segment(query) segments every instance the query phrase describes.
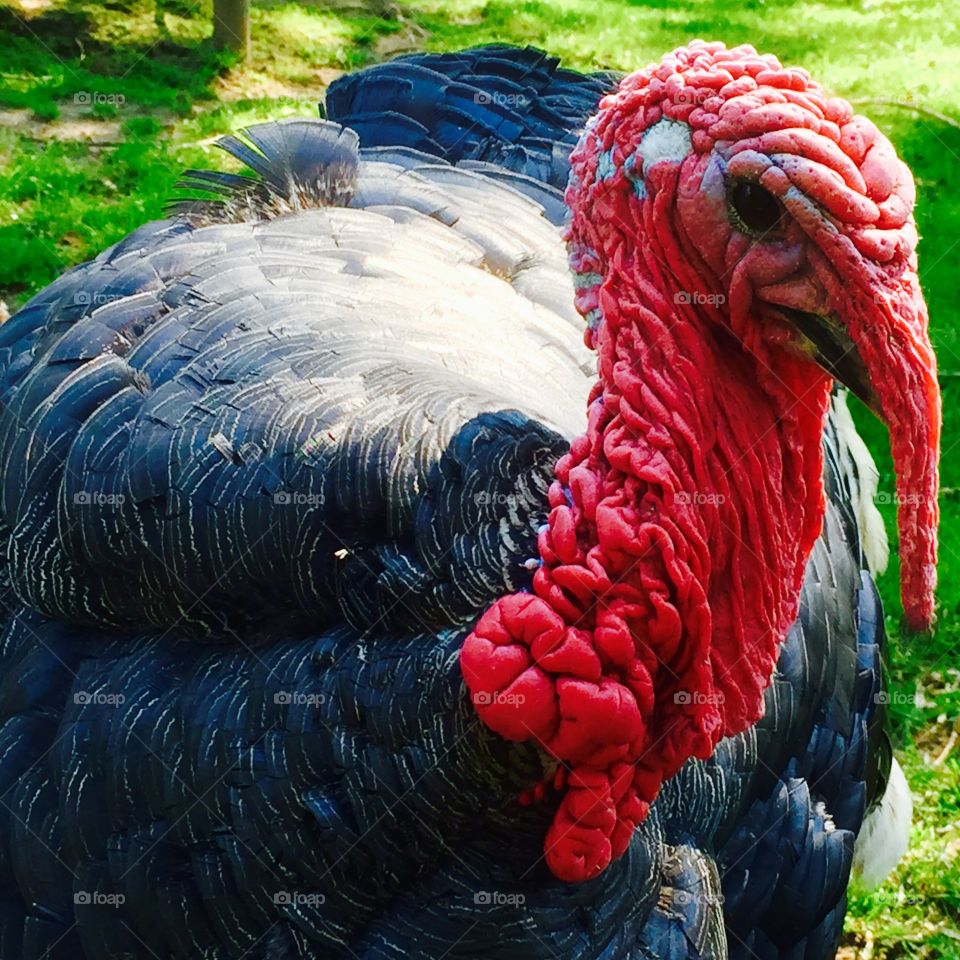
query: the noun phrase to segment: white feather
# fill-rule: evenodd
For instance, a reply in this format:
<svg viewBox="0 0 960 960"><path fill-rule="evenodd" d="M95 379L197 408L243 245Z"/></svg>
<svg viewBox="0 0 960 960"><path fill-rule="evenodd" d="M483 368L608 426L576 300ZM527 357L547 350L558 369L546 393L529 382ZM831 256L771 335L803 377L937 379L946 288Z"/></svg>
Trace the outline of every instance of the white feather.
<svg viewBox="0 0 960 960"><path fill-rule="evenodd" d="M893 869L908 848L913 806L911 793L902 769L894 757L892 761L886 790L879 804L868 813L855 843L853 863L853 874L858 886L869 890L879 885Z"/></svg>
<svg viewBox="0 0 960 960"><path fill-rule="evenodd" d="M642 172L645 177L653 165L661 161L681 162L692 150L690 127L685 123L667 118L662 118L644 133L636 152L642 160Z"/></svg>

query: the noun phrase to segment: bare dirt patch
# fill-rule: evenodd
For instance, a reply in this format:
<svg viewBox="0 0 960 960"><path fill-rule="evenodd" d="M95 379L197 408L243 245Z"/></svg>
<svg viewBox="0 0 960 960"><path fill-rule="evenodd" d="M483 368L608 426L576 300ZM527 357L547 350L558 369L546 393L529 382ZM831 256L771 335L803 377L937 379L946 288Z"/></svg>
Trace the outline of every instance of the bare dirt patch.
<svg viewBox="0 0 960 960"><path fill-rule="evenodd" d="M0 110L0 126L11 130L24 137L39 141L77 141L103 145L121 142L122 138L120 120L103 120L89 116L89 107L80 104L66 103L60 107L60 117L51 121L38 120L29 109L12 109Z"/></svg>
<svg viewBox="0 0 960 960"><path fill-rule="evenodd" d="M234 74L218 78L214 85L214 92L218 99L230 103L248 99L279 99L284 98L318 103L322 98L323 90L344 72L334 68L317 68L313 72L317 85L296 84L288 83L266 75Z"/></svg>

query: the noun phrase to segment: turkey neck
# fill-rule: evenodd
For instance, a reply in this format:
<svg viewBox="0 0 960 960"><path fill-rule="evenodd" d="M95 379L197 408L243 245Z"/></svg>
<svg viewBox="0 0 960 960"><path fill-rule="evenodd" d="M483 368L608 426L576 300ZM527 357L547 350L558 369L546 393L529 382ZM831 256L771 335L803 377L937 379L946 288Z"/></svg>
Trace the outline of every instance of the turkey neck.
<svg viewBox="0 0 960 960"><path fill-rule="evenodd" d="M557 463L549 495L550 514L537 539L540 561L530 592L507 595L488 608L464 643L460 663L478 713L487 726L511 740L533 740L562 764L556 785L565 791L546 837L545 858L554 874L569 881L589 879L625 850L636 824L644 818L662 783L691 756L708 757L722 736L741 731L758 719L780 644L796 615L805 562L821 527L824 508L821 441L830 383L803 360L764 340L744 301L729 306L722 297L685 291L648 244L642 257L631 257L623 244L602 262L593 249L570 257L577 276L578 306L592 324L586 340L597 349L599 380L590 397L586 431ZM734 336L733 323L752 340Z"/></svg>
<svg viewBox="0 0 960 960"><path fill-rule="evenodd" d="M551 514L537 542L543 563L534 577L534 591L570 624L592 630L602 661L639 675L626 681L639 697L644 716L655 716L667 777L691 754L708 756L720 736L740 730L758 718L780 642L796 615L805 562L820 531L824 509L822 431L829 400L829 379L811 373L811 365L755 335L749 346L731 333L724 296L681 290L678 281L649 254L638 261L618 257L592 295L583 285L579 306L594 320L588 339L597 350L599 379L591 397L587 431L558 463L550 495ZM739 329L760 329L754 318L744 318ZM673 740L686 727L690 735Z"/></svg>

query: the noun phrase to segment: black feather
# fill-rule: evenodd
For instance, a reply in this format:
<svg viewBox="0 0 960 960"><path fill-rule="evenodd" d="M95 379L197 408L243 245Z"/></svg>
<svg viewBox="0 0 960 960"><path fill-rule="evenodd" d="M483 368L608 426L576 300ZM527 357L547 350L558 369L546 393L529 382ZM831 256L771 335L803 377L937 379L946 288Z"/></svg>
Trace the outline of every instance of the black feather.
<svg viewBox="0 0 960 960"><path fill-rule="evenodd" d="M0 329L0 517L6 550L0 610L0 958L147 958L545 958L830 957L842 926L853 838L886 779L880 671L884 618L863 560L852 496L854 462L831 418L825 436L828 512L805 577L800 615L783 646L760 723L670 780L624 856L595 880L571 887L555 881L542 862L541 840L556 800L522 808L515 797L551 771L549 761L529 746L506 743L483 728L464 695L457 655L473 617L498 594L526 587L554 463L582 423L594 362L583 347L559 230L570 145L614 77L572 74L540 51L492 47L450 55L419 55L338 80L327 97L332 123L298 120L257 126L221 144L256 175L188 172L173 219L147 225L40 293Z"/></svg>

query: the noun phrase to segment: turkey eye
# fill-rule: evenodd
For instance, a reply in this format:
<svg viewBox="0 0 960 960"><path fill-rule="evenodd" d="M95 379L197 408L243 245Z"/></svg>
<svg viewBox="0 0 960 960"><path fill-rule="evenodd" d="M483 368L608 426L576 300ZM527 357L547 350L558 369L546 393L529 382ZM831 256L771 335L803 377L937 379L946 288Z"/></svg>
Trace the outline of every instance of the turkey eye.
<svg viewBox="0 0 960 960"><path fill-rule="evenodd" d="M756 238L760 238L778 229L781 223L782 209L780 202L768 191L756 182L748 181L737 181L729 195L729 206L737 227L743 232Z"/></svg>

